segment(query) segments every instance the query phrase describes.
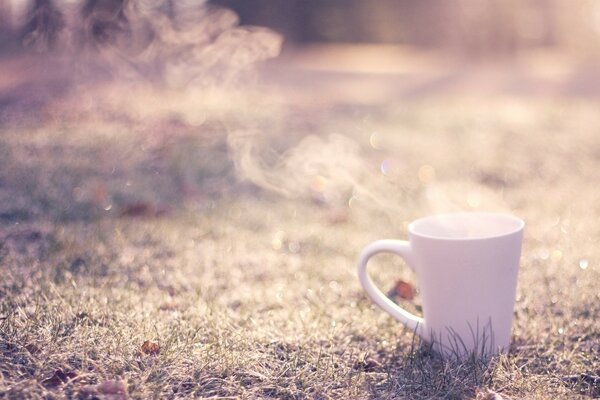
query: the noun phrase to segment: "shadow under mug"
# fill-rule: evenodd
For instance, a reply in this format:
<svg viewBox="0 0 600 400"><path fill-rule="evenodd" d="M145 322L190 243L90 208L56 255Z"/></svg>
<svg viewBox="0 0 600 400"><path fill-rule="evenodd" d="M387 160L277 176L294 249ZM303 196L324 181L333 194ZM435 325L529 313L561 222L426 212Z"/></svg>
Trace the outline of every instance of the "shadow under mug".
<svg viewBox="0 0 600 400"><path fill-rule="evenodd" d="M465 212L431 216L416 220L409 225L409 241L391 240L382 240L374 242L365 247L359 256L358 267L359 280L370 298L380 307L432 345L433 349L444 356L462 359L471 355L481 358L486 358L504 351L509 347L524 224L523 220L509 215L479 212ZM384 252L398 254L416 274L422 301L423 317L415 316L394 303L375 286L367 272L367 263L372 256Z"/></svg>

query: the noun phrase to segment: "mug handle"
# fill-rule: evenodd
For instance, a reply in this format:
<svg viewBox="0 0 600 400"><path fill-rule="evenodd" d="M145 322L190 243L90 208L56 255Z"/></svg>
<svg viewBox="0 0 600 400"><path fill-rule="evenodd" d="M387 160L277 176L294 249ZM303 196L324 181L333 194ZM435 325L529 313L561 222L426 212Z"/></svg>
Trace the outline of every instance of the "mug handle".
<svg viewBox="0 0 600 400"><path fill-rule="evenodd" d="M403 258L411 269L415 271L412 258L412 251L409 242L397 240L380 240L369 244L364 248L360 254L358 264L358 276L362 286L374 303L402 323L408 328L420 335L424 330L424 319L410 313L399 306L382 293L380 289L376 287L367 272L367 265L370 258L376 254L386 252L396 254Z"/></svg>

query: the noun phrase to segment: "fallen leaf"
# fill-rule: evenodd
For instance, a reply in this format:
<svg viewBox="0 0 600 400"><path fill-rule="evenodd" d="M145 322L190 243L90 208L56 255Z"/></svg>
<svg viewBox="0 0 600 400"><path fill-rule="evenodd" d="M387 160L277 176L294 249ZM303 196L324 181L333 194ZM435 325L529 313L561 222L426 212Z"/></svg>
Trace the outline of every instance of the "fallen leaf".
<svg viewBox="0 0 600 400"><path fill-rule="evenodd" d="M366 372L375 372L381 369L382 365L380 362L374 359L367 354L366 354L354 364L354 368Z"/></svg>
<svg viewBox="0 0 600 400"><path fill-rule="evenodd" d="M415 296L415 288L410 283L400 280L396 282L396 290L400 298L408 300L413 300Z"/></svg>
<svg viewBox="0 0 600 400"><path fill-rule="evenodd" d="M62 385L67 382L71 379L75 378L77 375L76 373L69 371L65 372L59 369L54 372L54 373L51 377L46 379L42 381L42 385L48 388L55 388Z"/></svg>
<svg viewBox="0 0 600 400"><path fill-rule="evenodd" d="M142 345L141 348L142 352L148 355L155 355L159 354L160 350L160 345L157 343L146 340Z"/></svg>
<svg viewBox="0 0 600 400"><path fill-rule="evenodd" d="M180 303L172 301L171 301L163 303L159 306L159 310L164 311L176 311L180 310L184 308L184 305Z"/></svg>
<svg viewBox="0 0 600 400"><path fill-rule="evenodd" d="M31 354L35 354L40 352L40 348L36 345L32 343L29 343L24 346L24 348Z"/></svg>
<svg viewBox="0 0 600 400"><path fill-rule="evenodd" d="M139 217L156 217L164 215L169 212L168 208L164 206L157 206L157 205L145 202L133 202L122 206L120 212L120 216Z"/></svg>
<svg viewBox="0 0 600 400"><path fill-rule="evenodd" d="M408 282L402 280L398 280L390 291L388 291L388 297L392 298L398 298L406 300L413 300L415 296L416 291L413 285Z"/></svg>

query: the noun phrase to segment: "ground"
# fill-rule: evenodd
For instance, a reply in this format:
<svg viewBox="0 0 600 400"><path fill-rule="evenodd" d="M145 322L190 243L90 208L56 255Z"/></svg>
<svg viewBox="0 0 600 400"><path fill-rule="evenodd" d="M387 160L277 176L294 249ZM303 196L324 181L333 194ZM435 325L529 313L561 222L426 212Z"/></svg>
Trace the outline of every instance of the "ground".
<svg viewBox="0 0 600 400"><path fill-rule="evenodd" d="M364 58L332 63L326 51L309 50L286 56L255 73L232 77L185 92L136 82L71 80L67 74L40 77L39 59L2 60L0 116L0 398L398 398L483 398L488 389L505 399L600 398L600 223L600 154L598 100L587 72L540 57L526 64L488 65L448 64L445 69L424 55L380 51L393 58L370 64L374 49L362 48ZM408 222L424 215L451 210L488 210L514 213L527 221L510 351L487 362L443 360L370 301L358 284L355 264L359 250L373 239L406 237ZM371 270L380 287L390 289L399 278L419 284L399 259L378 255ZM399 302L418 313L418 299ZM337 56L356 54L343 48Z"/></svg>

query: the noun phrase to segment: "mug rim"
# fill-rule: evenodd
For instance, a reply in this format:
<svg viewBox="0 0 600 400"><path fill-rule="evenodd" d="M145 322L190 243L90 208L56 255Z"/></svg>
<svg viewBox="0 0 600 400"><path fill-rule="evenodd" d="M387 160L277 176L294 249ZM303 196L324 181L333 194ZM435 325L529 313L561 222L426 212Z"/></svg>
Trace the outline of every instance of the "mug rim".
<svg viewBox="0 0 600 400"><path fill-rule="evenodd" d="M525 224L524 220L511 214L495 212L469 211L464 211L460 212L455 212L436 214L419 218L411 222L408 226L408 230L411 235L423 238L444 241L472 241L493 239L510 236L520 232L524 229ZM418 231L417 226L430 220L442 218L463 217L477 217L475 216L484 217L503 218L501 219L510 220L516 224L514 228L495 234L491 234L472 237L453 237L424 233Z"/></svg>

